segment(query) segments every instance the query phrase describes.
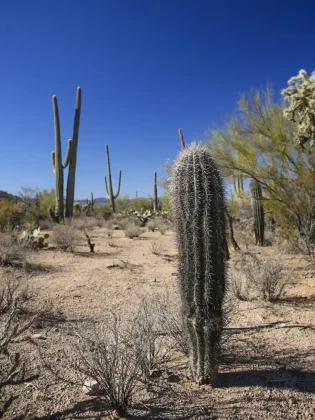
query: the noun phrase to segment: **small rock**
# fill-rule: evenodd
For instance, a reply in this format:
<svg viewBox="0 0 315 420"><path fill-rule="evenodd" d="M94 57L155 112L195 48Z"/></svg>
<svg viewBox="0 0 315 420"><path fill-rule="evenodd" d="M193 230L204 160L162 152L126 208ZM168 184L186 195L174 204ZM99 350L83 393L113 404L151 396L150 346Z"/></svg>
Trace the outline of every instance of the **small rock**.
<svg viewBox="0 0 315 420"><path fill-rule="evenodd" d="M98 395L99 389L99 384L94 380L86 380L83 385L82 390L86 395L94 396Z"/></svg>
<svg viewBox="0 0 315 420"><path fill-rule="evenodd" d="M36 339L40 339L45 340L48 338L39 333L36 334L34 334L33 333L32 338Z"/></svg>

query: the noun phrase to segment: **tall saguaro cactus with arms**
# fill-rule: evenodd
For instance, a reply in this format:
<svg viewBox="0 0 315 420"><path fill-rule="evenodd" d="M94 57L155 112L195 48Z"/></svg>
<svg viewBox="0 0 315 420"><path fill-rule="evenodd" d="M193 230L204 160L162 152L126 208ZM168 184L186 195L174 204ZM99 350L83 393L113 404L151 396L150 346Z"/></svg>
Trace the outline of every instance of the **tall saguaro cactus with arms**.
<svg viewBox="0 0 315 420"><path fill-rule="evenodd" d="M199 383L206 383L215 384L220 353L220 342L223 325L223 301L225 293L226 281L225 263L226 259L226 228L225 203L223 182L217 168L206 146L193 144L186 148L182 149L173 166L170 187L179 256L179 281L181 293L183 322L188 346L190 367L193 378Z"/></svg>
<svg viewBox="0 0 315 420"><path fill-rule="evenodd" d="M57 97L55 95L52 97L54 118L55 146L55 150L52 154L52 164L55 177L55 213L51 209L50 212L57 221L63 219L64 215L64 169L69 166L67 185L66 208L66 217L72 217L73 212L75 181L75 173L77 157L78 136L79 132L81 105L81 87L77 88L76 107L73 131L73 138L68 141L68 146L65 160L62 164L62 150L61 145L60 122Z"/></svg>
<svg viewBox="0 0 315 420"><path fill-rule="evenodd" d="M115 203L115 199L119 196L121 183L121 178L122 172L120 169L119 176L117 192L116 194L113 193L112 178L111 173L110 158L108 145L106 145L107 166L108 170L108 180L106 176L105 177L105 185L107 194L110 200L111 205L113 213L117 212L116 211Z"/></svg>

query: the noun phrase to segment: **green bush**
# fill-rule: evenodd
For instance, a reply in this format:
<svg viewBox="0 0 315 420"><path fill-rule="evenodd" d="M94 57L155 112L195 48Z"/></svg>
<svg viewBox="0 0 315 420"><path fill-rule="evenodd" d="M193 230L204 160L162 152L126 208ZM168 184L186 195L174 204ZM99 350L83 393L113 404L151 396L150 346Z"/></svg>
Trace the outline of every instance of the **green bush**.
<svg viewBox="0 0 315 420"><path fill-rule="evenodd" d="M21 209L19 205L16 205L11 202L7 200L0 200L0 231L3 232L8 228L12 227L17 224L19 223L19 221L21 214Z"/></svg>
<svg viewBox="0 0 315 420"><path fill-rule="evenodd" d="M99 216L103 217L105 221L106 220L108 220L112 217L113 213L110 204L106 204L102 205L97 205L95 208L95 209Z"/></svg>

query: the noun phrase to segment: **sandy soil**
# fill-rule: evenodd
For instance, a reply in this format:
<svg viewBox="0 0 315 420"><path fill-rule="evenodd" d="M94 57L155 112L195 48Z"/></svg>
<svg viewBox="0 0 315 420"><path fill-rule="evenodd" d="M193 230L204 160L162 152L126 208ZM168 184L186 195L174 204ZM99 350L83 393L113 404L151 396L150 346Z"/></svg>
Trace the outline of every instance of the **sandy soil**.
<svg viewBox="0 0 315 420"><path fill-rule="evenodd" d="M33 271L30 282L37 295L34 306L38 308L47 307L47 316L32 330L32 334L40 334L43 338L37 340L38 346L25 342L23 345L30 359L29 366L36 373L40 372L39 378L29 383L8 390L18 396L4 418L11 419L113 419L114 415L94 397L86 396L82 391L82 385L58 381L52 374L44 373L38 351L60 373L76 383L76 377L63 358L62 353L71 337L70 330L72 325L87 325L103 321L108 310L127 311L136 305L141 296L162 293L167 289L175 304L178 300L176 273L177 269L176 252L173 233L169 231L163 236L158 232L144 232L140 238L131 240L124 237L123 232L115 231L109 245L104 229L96 228L90 233L95 244L95 254L89 254L87 245L79 246L74 254L51 250L37 252L30 255L28 259ZM301 256L286 256L287 266L296 283L287 289L285 298L276 303L268 303L260 301L246 302L237 302L230 324L237 325L278 321L310 325L314 328L279 328L273 327L255 330L230 332L225 338L223 356L216 389L191 383L187 378L186 361L183 356L178 356L170 368L178 379L175 383L165 381L159 391L145 393L134 405L128 418L145 419L315 419L315 311L315 269ZM253 252L274 253L272 248L253 248ZM152 243L156 243L162 255L152 255Z"/></svg>

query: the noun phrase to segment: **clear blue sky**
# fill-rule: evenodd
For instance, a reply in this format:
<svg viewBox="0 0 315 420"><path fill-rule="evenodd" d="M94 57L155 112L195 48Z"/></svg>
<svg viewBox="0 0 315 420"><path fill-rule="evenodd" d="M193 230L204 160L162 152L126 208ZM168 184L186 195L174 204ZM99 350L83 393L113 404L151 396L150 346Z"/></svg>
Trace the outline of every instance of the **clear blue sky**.
<svg viewBox="0 0 315 420"><path fill-rule="evenodd" d="M68 137L72 135L76 86L82 87L82 109L76 184L76 198L86 198L92 190L95 197L104 196L105 154L105 143L109 143L115 187L119 169L123 170L122 193L145 195L152 194L153 171L163 176L162 165L167 158L174 159L179 149L177 130L181 126L187 141L205 138L204 134L208 127L222 124L234 112L240 92L246 93L251 87L264 88L269 80L278 92L286 85L287 79L303 67L309 72L315 69L315 4L310 1L202 0L1 0L0 6L0 188L16 194L22 186L54 187L50 156L54 146L53 121L51 98L54 93L58 96L64 156Z"/></svg>

